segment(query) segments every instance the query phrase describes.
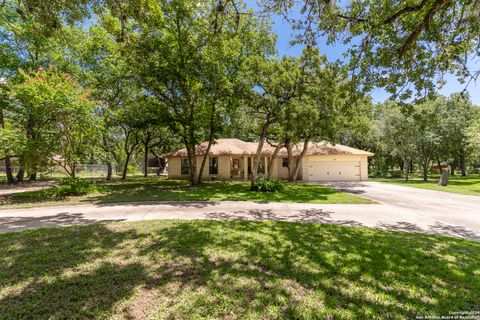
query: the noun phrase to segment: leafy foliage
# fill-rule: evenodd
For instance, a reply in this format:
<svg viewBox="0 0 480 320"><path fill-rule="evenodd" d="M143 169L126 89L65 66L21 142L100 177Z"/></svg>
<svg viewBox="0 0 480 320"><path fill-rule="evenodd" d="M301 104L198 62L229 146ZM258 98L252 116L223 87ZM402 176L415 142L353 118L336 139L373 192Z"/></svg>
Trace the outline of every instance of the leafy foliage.
<svg viewBox="0 0 480 320"><path fill-rule="evenodd" d="M314 43L319 34L325 36L330 43L340 43L347 46L346 52L348 68L366 90L378 86L383 87L393 95L403 100L415 94L423 96L425 91L433 93L437 86L443 85L443 73L452 73L458 76L461 80L469 83L480 75L480 70L475 69L475 60L479 53L480 30L478 23L480 8L478 1L461 0L449 1L443 0L387 1L356 0L346 3L342 1L302 1L298 4L292 0L265 0L260 1L267 10L282 14L288 18L299 31L296 41ZM293 12L301 12L301 17L296 20L293 16Z"/></svg>
<svg viewBox="0 0 480 320"><path fill-rule="evenodd" d="M97 104L89 98L89 94L68 74L61 72L54 67L46 69L40 69L30 75L21 71L22 80L12 87L11 94L20 105L17 112L18 116L22 119L21 128L26 132L26 142L21 153L23 164L34 171L45 168L50 160L56 155L62 156L57 162L64 168L68 175L74 176L81 161L85 159L96 150L98 127L98 119L93 112Z"/></svg>
<svg viewBox="0 0 480 320"><path fill-rule="evenodd" d="M264 177L261 177L257 179L256 188L256 190L262 192L281 192L285 190L285 186L283 182L279 180L273 179L275 180L269 180Z"/></svg>
<svg viewBox="0 0 480 320"><path fill-rule="evenodd" d="M70 177L63 179L60 183L60 187L57 188L56 192L58 196L76 196L85 195L96 191L95 184L88 180L79 178Z"/></svg>

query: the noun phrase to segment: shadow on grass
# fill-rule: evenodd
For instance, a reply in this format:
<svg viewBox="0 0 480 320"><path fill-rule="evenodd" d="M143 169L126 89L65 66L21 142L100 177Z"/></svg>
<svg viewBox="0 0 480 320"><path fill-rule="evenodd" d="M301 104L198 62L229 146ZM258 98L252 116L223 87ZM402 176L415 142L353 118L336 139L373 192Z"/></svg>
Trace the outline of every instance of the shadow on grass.
<svg viewBox="0 0 480 320"><path fill-rule="evenodd" d="M326 211L322 209L311 209L301 210L296 214L288 213L290 214L278 214L269 209L254 209L250 210L243 210L230 213L220 212L206 213L207 218L215 220L223 220L268 221L281 221L290 222L313 223L331 224L349 226L363 226L363 224L357 221L351 220L337 220L332 218L333 212Z"/></svg>
<svg viewBox="0 0 480 320"><path fill-rule="evenodd" d="M327 201L330 195L340 194L338 191L319 186L313 186L292 184L288 185L285 192L273 193L254 192L250 191L248 184L244 183L220 182L210 182L197 186L192 186L183 181L175 181L165 180L158 184L151 184L133 183L128 185L116 186L111 186L107 192L95 198L95 201L101 202L105 202L132 201L148 200L157 201L202 201L221 200L242 201L246 200L253 201L285 201L300 202Z"/></svg>
<svg viewBox="0 0 480 320"><path fill-rule="evenodd" d="M142 222L41 230L0 235L0 282L4 284L0 291L0 313L7 318L20 318L34 315L40 318L147 317L170 318L314 318L379 319L410 318L420 315L444 315L453 310L479 310L480 286L474 275L479 269L480 244L457 239L361 228L278 222L226 222L198 221L192 222L148 221Z"/></svg>
<svg viewBox="0 0 480 320"><path fill-rule="evenodd" d="M100 222L104 223L116 221L122 221L125 219L98 220L85 218L82 213L76 213L64 212L58 214L35 217L29 216L24 217L20 216L6 216L2 215L0 218L0 231L3 232L16 231L33 228L56 227L100 223Z"/></svg>
<svg viewBox="0 0 480 320"><path fill-rule="evenodd" d="M58 196L54 188L2 196L0 203L5 206L49 204L74 203L104 203L127 202L156 201L218 201L222 200L239 201L278 202L356 203L370 203L370 201L350 195L319 185L287 184L285 191L276 193L256 192L250 191L248 183L234 182L209 182L196 186L192 186L186 181L158 179L132 179L132 180L108 182L97 182L98 193L86 196L65 198Z"/></svg>
<svg viewBox="0 0 480 320"><path fill-rule="evenodd" d="M140 283L147 279L142 264L133 264L121 265L104 262L101 266L85 274L80 274L70 277L57 277L53 282L43 281L33 283L25 287L20 293L9 296L1 300L0 312L5 319L21 319L36 318L67 319L71 318L84 319L105 317L113 309L116 302L130 298L134 293L134 288Z"/></svg>

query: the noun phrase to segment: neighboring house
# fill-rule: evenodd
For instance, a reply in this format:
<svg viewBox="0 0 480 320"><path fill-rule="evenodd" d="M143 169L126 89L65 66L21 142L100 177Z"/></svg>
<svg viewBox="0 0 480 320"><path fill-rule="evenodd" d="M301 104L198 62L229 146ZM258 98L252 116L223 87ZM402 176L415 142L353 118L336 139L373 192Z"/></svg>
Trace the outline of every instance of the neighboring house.
<svg viewBox="0 0 480 320"><path fill-rule="evenodd" d="M325 142L311 142L302 162L298 179L305 181L353 181L368 180L368 157L374 155L373 153L337 144L333 145ZM205 179L236 180L247 180L252 172L253 160L255 156L258 143L254 142L247 142L237 139L218 139L211 147L203 175ZM280 151L271 168L268 167L270 158L275 148L265 143L263 150L259 174L267 174L268 170L272 170L272 178L284 179L288 178L287 157L287 152L285 148ZM189 179L189 168L186 148L184 148L167 155L168 165L168 177L176 179ZM198 172L208 144L205 142L198 146L196 151ZM299 144L293 148L294 160L298 157L304 144Z"/></svg>

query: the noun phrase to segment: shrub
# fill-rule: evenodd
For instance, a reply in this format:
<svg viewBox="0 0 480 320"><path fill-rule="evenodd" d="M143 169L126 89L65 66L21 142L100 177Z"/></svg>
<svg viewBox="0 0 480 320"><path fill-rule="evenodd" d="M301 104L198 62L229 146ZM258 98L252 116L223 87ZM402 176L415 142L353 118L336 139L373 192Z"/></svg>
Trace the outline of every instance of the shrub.
<svg viewBox="0 0 480 320"><path fill-rule="evenodd" d="M140 172L142 170L136 165L128 165L127 168L127 173L130 174L135 174Z"/></svg>
<svg viewBox="0 0 480 320"><path fill-rule="evenodd" d="M394 178L398 178L402 177L402 171L400 170L392 170L388 173L390 174L386 177Z"/></svg>
<svg viewBox="0 0 480 320"><path fill-rule="evenodd" d="M257 191L264 192L280 192L284 191L285 187L284 183L282 181L278 180L266 180L268 179L262 177L257 179Z"/></svg>
<svg viewBox="0 0 480 320"><path fill-rule="evenodd" d="M85 179L77 178L73 178L69 177L64 179L60 182L60 186L56 190L57 195L61 197L68 196L74 196L85 195L94 192L96 189L94 184L90 181Z"/></svg>

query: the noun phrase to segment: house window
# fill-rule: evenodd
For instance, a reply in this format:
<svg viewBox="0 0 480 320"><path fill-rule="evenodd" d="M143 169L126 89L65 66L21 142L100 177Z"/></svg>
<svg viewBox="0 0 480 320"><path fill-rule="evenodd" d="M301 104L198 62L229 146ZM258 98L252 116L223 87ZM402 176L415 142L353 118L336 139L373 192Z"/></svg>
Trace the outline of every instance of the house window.
<svg viewBox="0 0 480 320"><path fill-rule="evenodd" d="M182 158L181 161L181 173L182 175L186 175L189 174L189 163L188 158Z"/></svg>
<svg viewBox="0 0 480 320"><path fill-rule="evenodd" d="M288 167L288 158L282 158L282 167Z"/></svg>
<svg viewBox="0 0 480 320"><path fill-rule="evenodd" d="M210 157L209 160L209 174L218 174L218 157Z"/></svg>

